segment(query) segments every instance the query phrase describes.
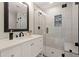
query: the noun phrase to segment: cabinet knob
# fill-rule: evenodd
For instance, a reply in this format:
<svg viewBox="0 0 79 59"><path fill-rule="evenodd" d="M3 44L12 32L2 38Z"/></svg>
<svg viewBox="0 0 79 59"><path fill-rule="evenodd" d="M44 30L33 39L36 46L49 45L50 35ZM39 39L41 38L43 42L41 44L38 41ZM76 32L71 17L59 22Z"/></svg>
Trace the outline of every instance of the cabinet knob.
<svg viewBox="0 0 79 59"><path fill-rule="evenodd" d="M33 46L35 44L33 43L30 45Z"/></svg>
<svg viewBox="0 0 79 59"><path fill-rule="evenodd" d="M11 57L14 57L16 55L12 54Z"/></svg>

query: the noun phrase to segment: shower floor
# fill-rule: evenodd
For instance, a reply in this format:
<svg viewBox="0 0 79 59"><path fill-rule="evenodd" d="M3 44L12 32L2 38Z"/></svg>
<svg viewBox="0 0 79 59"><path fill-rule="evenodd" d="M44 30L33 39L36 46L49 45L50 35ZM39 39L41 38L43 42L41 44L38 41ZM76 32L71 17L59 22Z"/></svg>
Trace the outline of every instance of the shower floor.
<svg viewBox="0 0 79 59"><path fill-rule="evenodd" d="M64 54L64 57L79 57L79 55L68 52L66 52L63 50L61 50L53 48L47 46L45 47L44 47L43 51L43 55L46 57L62 57L62 54Z"/></svg>

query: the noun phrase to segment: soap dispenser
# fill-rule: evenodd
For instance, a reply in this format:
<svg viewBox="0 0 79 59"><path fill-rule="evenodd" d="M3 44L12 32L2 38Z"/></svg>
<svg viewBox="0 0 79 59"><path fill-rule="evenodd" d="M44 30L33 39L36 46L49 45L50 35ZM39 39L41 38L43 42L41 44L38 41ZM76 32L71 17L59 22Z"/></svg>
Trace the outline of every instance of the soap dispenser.
<svg viewBox="0 0 79 59"><path fill-rule="evenodd" d="M11 29L9 35L9 40L13 40L13 31Z"/></svg>

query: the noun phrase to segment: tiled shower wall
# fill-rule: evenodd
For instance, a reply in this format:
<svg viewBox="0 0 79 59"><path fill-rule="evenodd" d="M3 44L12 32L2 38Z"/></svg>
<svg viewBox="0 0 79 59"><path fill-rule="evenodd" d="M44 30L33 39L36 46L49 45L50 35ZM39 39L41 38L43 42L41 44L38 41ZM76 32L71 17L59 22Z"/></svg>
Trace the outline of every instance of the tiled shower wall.
<svg viewBox="0 0 79 59"><path fill-rule="evenodd" d="M79 47L75 46L75 42L78 42L78 5L74 5L76 4L72 2L67 2L66 5L67 3L67 7L63 8L60 6L62 6L62 2L59 4L54 6L47 10L47 14L49 15L49 19L47 19L47 25L49 28L49 32L50 30L49 35L48 33L46 37L47 37L46 41L46 45L50 47L58 49L63 50L69 51L70 48L73 52L78 54L78 48ZM61 14L62 16L62 26L58 27L55 27L54 24L54 16L59 15ZM64 2L63 4L65 4ZM49 21L49 25L48 23Z"/></svg>

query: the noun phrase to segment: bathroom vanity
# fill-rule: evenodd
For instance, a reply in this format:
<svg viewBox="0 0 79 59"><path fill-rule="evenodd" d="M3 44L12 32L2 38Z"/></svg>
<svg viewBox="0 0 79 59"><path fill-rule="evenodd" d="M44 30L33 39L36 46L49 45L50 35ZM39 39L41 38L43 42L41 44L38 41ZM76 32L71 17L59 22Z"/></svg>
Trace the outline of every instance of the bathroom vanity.
<svg viewBox="0 0 79 59"><path fill-rule="evenodd" d="M43 48L43 36L39 35L23 35L23 38L21 35L23 31L28 31L30 34L32 31L33 30L29 30L29 5L25 2L20 2L22 3L18 2L4 2L4 32L9 32L9 38L7 38L0 40L0 56L3 57L33 57L38 56L38 53L39 55ZM13 37L14 33L12 32L18 32L21 31L21 32L18 37L18 33L16 36L18 38L15 38Z"/></svg>
<svg viewBox="0 0 79 59"><path fill-rule="evenodd" d="M0 57L35 57L36 56L42 51L43 47L43 36L41 35L31 35L22 37L18 38L14 38L13 40L6 39L0 40Z"/></svg>

